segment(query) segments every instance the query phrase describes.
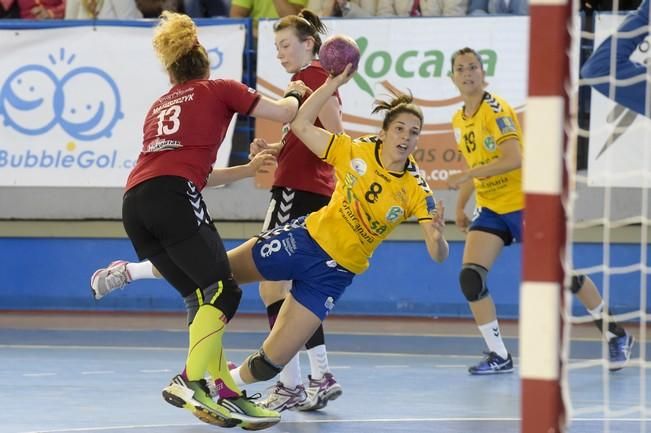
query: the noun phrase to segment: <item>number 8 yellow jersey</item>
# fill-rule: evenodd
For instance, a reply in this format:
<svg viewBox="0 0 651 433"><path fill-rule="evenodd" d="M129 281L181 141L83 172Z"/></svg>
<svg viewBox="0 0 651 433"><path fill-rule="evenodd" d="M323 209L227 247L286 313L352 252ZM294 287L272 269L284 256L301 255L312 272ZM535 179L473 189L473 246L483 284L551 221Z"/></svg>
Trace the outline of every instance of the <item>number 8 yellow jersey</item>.
<svg viewBox="0 0 651 433"><path fill-rule="evenodd" d="M430 213L435 209L435 201L429 187L420 174L414 159L410 156L402 172L389 171L379 162L382 143L377 136L368 136L353 140L346 134L332 135L330 143L322 159L334 166L337 182L332 198L327 206L309 215L306 220L306 227L311 236L327 254L343 267L357 274L363 272L368 266L368 260L377 246L383 241L394 228L407 219L414 216L421 222L428 222L432 220Z"/></svg>
<svg viewBox="0 0 651 433"><path fill-rule="evenodd" d="M517 139L522 149L522 133L516 113L503 99L485 92L483 100L475 114L470 117L465 117L463 108L456 112L452 121L455 137L459 150L463 155L467 164L470 168L487 164L501 156L500 144L509 139ZM479 179L473 178L476 194L476 207L486 207L499 214L503 214L520 210L524 208L524 196L522 188L522 173L520 168L501 174Z"/></svg>

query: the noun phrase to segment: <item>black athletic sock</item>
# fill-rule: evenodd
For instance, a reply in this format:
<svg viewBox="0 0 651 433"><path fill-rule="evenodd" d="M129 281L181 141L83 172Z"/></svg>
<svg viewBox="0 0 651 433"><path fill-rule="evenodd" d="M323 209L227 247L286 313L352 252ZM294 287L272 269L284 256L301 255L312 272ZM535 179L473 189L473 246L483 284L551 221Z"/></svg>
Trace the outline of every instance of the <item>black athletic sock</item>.
<svg viewBox="0 0 651 433"><path fill-rule="evenodd" d="M309 350L310 349L317 346L325 344L325 340L324 335L323 326L322 323L319 327L306 343L305 347Z"/></svg>

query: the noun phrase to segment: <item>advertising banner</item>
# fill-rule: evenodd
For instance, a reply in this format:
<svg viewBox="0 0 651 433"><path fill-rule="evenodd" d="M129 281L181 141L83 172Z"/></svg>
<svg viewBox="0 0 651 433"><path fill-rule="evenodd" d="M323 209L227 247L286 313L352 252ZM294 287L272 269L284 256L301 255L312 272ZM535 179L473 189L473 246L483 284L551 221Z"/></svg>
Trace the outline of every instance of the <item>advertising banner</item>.
<svg viewBox="0 0 651 433"><path fill-rule="evenodd" d="M142 123L151 103L170 88L170 82L152 47L152 22L124 22L124 25L114 24L95 26L54 24L50 27L11 29L0 27L0 89L0 186L68 186L123 187L142 145ZM199 38L211 57L211 77L241 79L245 29L243 24L208 22L199 27ZM226 167L230 153L234 121L220 150L216 165Z"/></svg>
<svg viewBox="0 0 651 433"><path fill-rule="evenodd" d="M424 110L425 122L415 156L430 185L434 188L447 188L445 180L465 164L459 154L450 122L454 113L462 104L457 90L450 79L451 57L456 50L468 46L478 51L482 56L486 72L487 90L504 98L519 114L523 114L527 91L528 45L528 17L512 16L487 18L469 17L325 20L329 34L345 34L355 39L362 52L359 67L354 79L340 89L343 105L343 118L346 132L353 137L378 132L381 126L381 117L371 114L373 100L389 98L392 90L412 93L416 103ZM279 63L274 45L273 21L261 21L259 29L257 79L258 90L267 96L280 97L291 77ZM280 138L281 125L256 120L256 136L266 138L270 143ZM268 187L272 181L269 176L257 178L258 187Z"/></svg>
<svg viewBox="0 0 651 433"><path fill-rule="evenodd" d="M593 89L591 93L588 162L588 185L595 186L630 187L651 187L651 119L623 107ZM599 19L595 21L595 48L605 39L612 34L625 15L616 15L600 14ZM641 63L648 62L650 45L648 39L638 46L631 59Z"/></svg>

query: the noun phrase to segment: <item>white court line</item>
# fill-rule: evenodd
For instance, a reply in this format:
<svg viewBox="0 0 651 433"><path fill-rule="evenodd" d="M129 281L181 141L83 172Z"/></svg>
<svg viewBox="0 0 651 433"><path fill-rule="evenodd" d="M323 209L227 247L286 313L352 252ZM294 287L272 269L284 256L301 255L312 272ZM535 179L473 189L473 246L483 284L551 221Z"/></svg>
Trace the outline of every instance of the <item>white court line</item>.
<svg viewBox="0 0 651 433"><path fill-rule="evenodd" d="M152 347L118 346L102 346L60 345L22 345L0 344L0 349L51 350L61 349L64 350L112 350L135 351L157 351L180 352L187 352L187 348ZM328 351L328 354L334 355L353 356L369 356L394 358L399 357L428 358L459 359L476 359L482 356L479 354L463 355L453 354L418 354L410 353L366 352ZM248 354L256 351L260 348L244 349L230 349L226 347L224 351L232 353L244 353ZM585 362L587 358L570 358L567 362L574 363ZM456 364L449 367L461 367ZM517 361L519 357L512 357Z"/></svg>
<svg viewBox="0 0 651 433"><path fill-rule="evenodd" d="M451 364L439 364L437 365L432 365L433 368L461 368L465 369L469 367L467 365Z"/></svg>
<svg viewBox="0 0 651 433"><path fill-rule="evenodd" d="M381 368L379 369L388 368L409 368L409 365L403 364L405 365L395 364L393 365L376 365L375 368Z"/></svg>
<svg viewBox="0 0 651 433"><path fill-rule="evenodd" d="M78 345L16 345L7 344L0 345L0 349L51 350L55 350L59 349L66 350L112 350L135 351L159 351L182 352L187 352L187 348L152 347L120 346L96 346L90 345L86 346ZM329 349L328 354L336 355L355 356L401 357L432 358L454 358L463 359L478 358L482 354L464 355L420 354L408 353L368 352L330 351ZM231 349L225 347L225 352L242 353L249 353L257 351L260 348L242 349Z"/></svg>
<svg viewBox="0 0 651 433"><path fill-rule="evenodd" d="M283 424L330 424L353 423L368 423L421 422L519 422L522 420L518 417L482 418L478 417L441 417L433 418L387 418L365 419L319 419L288 421L283 421L279 426ZM191 424L126 425L122 426L90 427L84 427L65 429L26 431L20 433L57 433L101 431L110 430L133 430L145 428L189 427L199 425L206 425L202 423L193 423ZM571 420L574 422L602 422L609 421L632 422L651 422L651 420L642 418L580 418Z"/></svg>
<svg viewBox="0 0 651 433"><path fill-rule="evenodd" d="M22 375L25 377L39 377L50 376L54 376L57 374L55 373L49 372L47 373L23 373Z"/></svg>
<svg viewBox="0 0 651 433"><path fill-rule="evenodd" d="M377 332L363 331L327 331L326 335L353 336L374 336L381 337L385 336L400 337L440 337L478 339L482 337L478 334L458 334L436 333L409 333L393 332L378 334ZM109 330L102 328L86 328L81 331L123 332L138 331L146 332L187 333L187 329L131 329L127 328L123 329L118 328ZM236 330L228 330L227 332L231 334L261 334L268 335L268 331ZM570 341L602 341L600 335L595 336L573 337ZM62 331L79 332L80 328L38 328L39 330L54 331ZM518 339L518 335L502 335L503 339ZM252 350L258 350L258 348Z"/></svg>

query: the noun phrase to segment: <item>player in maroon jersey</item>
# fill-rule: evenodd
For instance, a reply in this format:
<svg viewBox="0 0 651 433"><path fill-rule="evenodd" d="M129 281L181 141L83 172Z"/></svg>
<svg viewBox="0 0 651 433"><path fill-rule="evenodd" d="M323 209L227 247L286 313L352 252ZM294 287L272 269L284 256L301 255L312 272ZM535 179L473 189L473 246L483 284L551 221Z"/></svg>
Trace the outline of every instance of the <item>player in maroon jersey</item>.
<svg viewBox="0 0 651 433"><path fill-rule="evenodd" d="M270 203L263 226L264 231L283 225L292 220L319 209L329 202L335 184L333 167L320 159L303 144L286 125L280 143L269 144L262 138L255 139L251 145L251 156L269 148L278 150L278 165L275 172ZM301 410L314 410L324 408L329 400L334 400L342 394L342 388L336 381L329 368L323 330L321 325L306 344L311 370L307 383L307 393L301 382L301 372L298 354L285 366L271 392L261 404L268 408L280 411L297 407ZM312 90L316 90L326 81L328 74L321 66L317 58L321 42L321 34L325 34L325 27L316 14L304 8L299 14L283 17L274 26L277 57L286 71L292 74L292 81L301 81ZM291 287L291 281L266 281L260 283L260 294L266 307L270 326L273 327L283 302ZM338 92L331 97L321 110L314 125L336 133L342 132L341 103Z"/></svg>
<svg viewBox="0 0 651 433"><path fill-rule="evenodd" d="M328 203L334 187L334 175L332 167L315 156L286 126L281 143L267 143L263 138L256 138L251 144L251 157L262 151L272 150L278 153L278 165L275 174L270 203L263 227L263 231L282 225L294 219L319 209ZM324 408L328 401L341 396L342 390L329 369L323 330L322 325L306 344L311 368L306 390L302 383L298 354L285 367L272 391L262 403L268 408L280 411L297 407L301 410L314 410ZM317 57L321 43L320 34L324 34L325 27L316 14L305 9L299 14L284 17L275 24L275 43L281 65L292 74L292 81L301 81L312 90L317 90L325 81L329 74L321 67ZM97 299L135 280L155 277L156 273L149 262L135 263L115 261L107 267L96 271L91 279L91 285ZM291 287L291 281L279 282L261 282L260 294L267 309L270 326L273 327L281 306ZM339 94L335 93L322 108L314 125L336 133L343 132ZM211 175L210 182L217 176L216 172Z"/></svg>
<svg viewBox="0 0 651 433"><path fill-rule="evenodd" d="M269 427L280 420L279 413L254 404L234 383L229 373L221 342L225 326L235 313L240 301L241 291L233 277L224 246L208 214L201 192L205 186L218 150L234 115L238 112L288 123L294 118L306 89L301 83L291 83L284 99L274 102L237 81L223 79L211 80L207 51L197 40L197 28L189 17L165 11L154 35L153 44L156 52L168 72L172 86L169 91L154 101L146 116L143 129L143 146L136 164L128 178L122 211L124 227L140 259L148 259L184 299L188 313L189 333L189 349L185 369L163 392L164 399L175 406L186 408L203 421L225 427L239 426L251 430ZM220 398L214 402L204 379L206 372L220 384Z"/></svg>

